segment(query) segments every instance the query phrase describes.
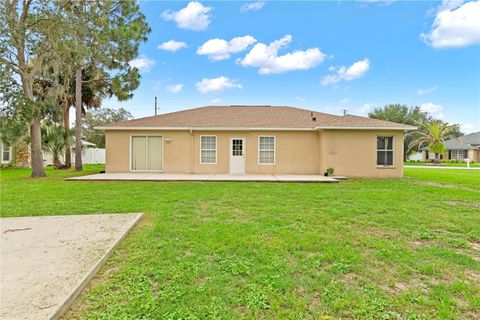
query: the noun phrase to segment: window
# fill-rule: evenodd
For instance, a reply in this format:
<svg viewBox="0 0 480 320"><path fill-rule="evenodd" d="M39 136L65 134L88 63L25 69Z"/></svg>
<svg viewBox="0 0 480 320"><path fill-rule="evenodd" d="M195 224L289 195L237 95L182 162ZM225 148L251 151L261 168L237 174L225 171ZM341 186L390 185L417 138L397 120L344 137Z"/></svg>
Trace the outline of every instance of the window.
<svg viewBox="0 0 480 320"><path fill-rule="evenodd" d="M463 160L466 158L467 158L467 150L451 150L450 153L450 159Z"/></svg>
<svg viewBox="0 0 480 320"><path fill-rule="evenodd" d="M217 142L217 137L215 136L201 136L200 156L200 160L201 164L216 164Z"/></svg>
<svg viewBox="0 0 480 320"><path fill-rule="evenodd" d="M380 166L393 166L393 137L377 137L377 165Z"/></svg>
<svg viewBox="0 0 480 320"><path fill-rule="evenodd" d="M1 143L2 149L1 162L3 163L7 163L11 162L12 158L11 157L12 150L11 146L4 142Z"/></svg>
<svg viewBox="0 0 480 320"><path fill-rule="evenodd" d="M162 171L163 167L162 155L162 151L163 138L160 136L132 136L131 145L131 170L136 171Z"/></svg>
<svg viewBox="0 0 480 320"><path fill-rule="evenodd" d="M273 136L260 136L259 139L259 164L275 164L275 137Z"/></svg>

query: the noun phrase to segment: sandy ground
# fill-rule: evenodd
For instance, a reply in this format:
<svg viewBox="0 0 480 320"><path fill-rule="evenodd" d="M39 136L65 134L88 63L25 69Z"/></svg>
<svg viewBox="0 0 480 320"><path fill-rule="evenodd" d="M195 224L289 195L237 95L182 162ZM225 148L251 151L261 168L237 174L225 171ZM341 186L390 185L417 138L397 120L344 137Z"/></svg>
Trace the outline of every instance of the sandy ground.
<svg viewBox="0 0 480 320"><path fill-rule="evenodd" d="M0 219L1 228L0 243L1 248L0 253L0 318L4 320L11 319L50 319L58 317L63 310L69 305L94 274L100 265L105 262L109 254L141 217L143 214L103 214L101 215L89 215L7 218Z"/></svg>

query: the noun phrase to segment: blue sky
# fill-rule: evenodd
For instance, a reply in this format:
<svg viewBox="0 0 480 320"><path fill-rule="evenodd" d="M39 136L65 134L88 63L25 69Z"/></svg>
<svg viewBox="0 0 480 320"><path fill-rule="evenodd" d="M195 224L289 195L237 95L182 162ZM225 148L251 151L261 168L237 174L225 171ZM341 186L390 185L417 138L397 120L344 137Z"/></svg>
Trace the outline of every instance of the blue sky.
<svg viewBox="0 0 480 320"><path fill-rule="evenodd" d="M141 2L141 7L152 29L149 40L141 46L139 57L130 63L140 68L142 76L141 86L135 91L133 99L120 103L114 100L105 101L104 107L125 107L136 117L153 115L154 96L158 97L160 113L208 105L250 104L289 105L340 115L344 108L351 114L366 115L371 108L393 103L422 106L424 110L449 122L462 124L465 132L480 131L480 21L480 1L463 3L459 1L438 2L365 1L307 2Z"/></svg>

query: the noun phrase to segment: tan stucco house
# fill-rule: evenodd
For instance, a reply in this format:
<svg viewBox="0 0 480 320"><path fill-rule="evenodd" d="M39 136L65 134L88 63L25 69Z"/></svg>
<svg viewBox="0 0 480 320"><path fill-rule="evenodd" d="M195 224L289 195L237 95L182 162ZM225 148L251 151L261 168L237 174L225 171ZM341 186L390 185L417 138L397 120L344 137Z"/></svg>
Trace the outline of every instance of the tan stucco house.
<svg viewBox="0 0 480 320"><path fill-rule="evenodd" d="M476 133L467 134L457 138L451 139L445 142L445 148L446 154L440 156L441 159L463 161L467 159L471 161L480 162L480 132L474 132ZM421 149L423 161L435 159L435 154L429 150L428 146Z"/></svg>
<svg viewBox="0 0 480 320"><path fill-rule="evenodd" d="M209 106L126 121L100 127L106 133L106 172L222 173L226 174L324 174L327 168L334 167L336 175L351 177L377 177L382 178L403 176L403 148L404 132L415 128L402 124L350 115L338 116L286 106Z"/></svg>

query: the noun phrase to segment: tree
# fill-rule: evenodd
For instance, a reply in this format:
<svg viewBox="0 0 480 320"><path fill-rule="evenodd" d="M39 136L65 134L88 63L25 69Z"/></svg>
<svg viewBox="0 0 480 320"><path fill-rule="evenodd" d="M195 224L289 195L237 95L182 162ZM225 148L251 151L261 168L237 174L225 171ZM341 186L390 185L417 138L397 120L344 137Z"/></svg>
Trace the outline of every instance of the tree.
<svg viewBox="0 0 480 320"><path fill-rule="evenodd" d="M431 120L427 113L421 111L420 107L417 106L409 107L405 105L395 104L390 104L381 108L377 108L372 111L367 115L371 118L395 122L419 127L418 126L422 123ZM418 137L417 131L409 131L405 133L404 146L404 160L406 160L409 154L410 154L416 151L413 149L409 148L410 143Z"/></svg>
<svg viewBox="0 0 480 320"><path fill-rule="evenodd" d="M69 141L71 141L74 135L74 131L65 129L62 125L55 124L51 125L42 127L43 150L51 154L53 159L53 164L54 168L59 169L64 167L60 160L59 155L70 145Z"/></svg>
<svg viewBox="0 0 480 320"><path fill-rule="evenodd" d="M83 0L79 1L69 1L66 6L64 19L72 22L69 28L69 33L71 41L70 52L65 56L67 61L72 58L75 69L76 146L75 153L75 170L79 171L83 169L81 157L82 123L82 115L83 105L82 94L84 81L83 76L86 65L94 69L93 76L89 81L94 82L99 81L103 83L99 88L103 90L107 89L120 100L125 100L131 98L131 92L138 87L140 76L138 70L130 66L129 62L137 56L140 43L146 40L146 36L150 31L144 15L140 12L140 8L135 2L127 1L105 1L95 2ZM92 91L93 96L99 91Z"/></svg>
<svg viewBox="0 0 480 320"><path fill-rule="evenodd" d="M95 127L103 125L117 122L131 119L133 118L132 114L128 111L122 108L116 110L107 108L103 108L86 112L85 118L83 124L83 129L85 140L96 144L97 147L101 148L105 148L105 136L103 131L95 129Z"/></svg>
<svg viewBox="0 0 480 320"><path fill-rule="evenodd" d="M31 177L45 177L41 140L41 122L43 111L44 101L37 101L34 96L33 84L35 79L41 77L45 70L45 64L52 49L52 44L60 39L59 17L57 7L46 0L5 0L0 2L0 59L2 83L0 95L4 102L9 99L16 105L8 105L9 108L16 109L22 119L29 126L32 170Z"/></svg>
<svg viewBox="0 0 480 320"><path fill-rule="evenodd" d="M450 125L449 123L438 120L428 122L421 124L422 130L417 131L419 137L410 142L410 148L415 147L421 147L428 144L430 151L435 152L435 158L434 162L439 165L440 161L440 157L438 156L445 154L445 146L444 142L452 137L452 132L458 131L458 125Z"/></svg>

